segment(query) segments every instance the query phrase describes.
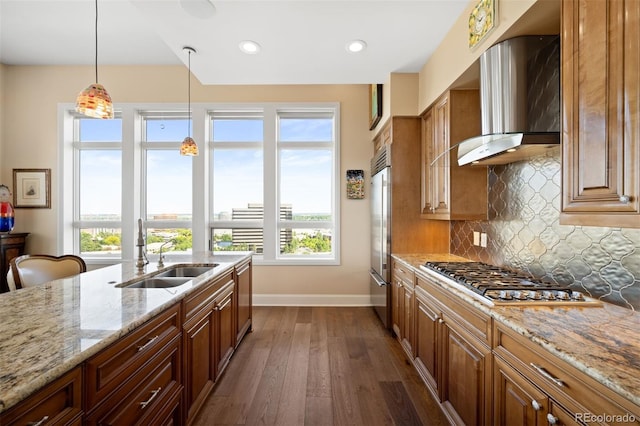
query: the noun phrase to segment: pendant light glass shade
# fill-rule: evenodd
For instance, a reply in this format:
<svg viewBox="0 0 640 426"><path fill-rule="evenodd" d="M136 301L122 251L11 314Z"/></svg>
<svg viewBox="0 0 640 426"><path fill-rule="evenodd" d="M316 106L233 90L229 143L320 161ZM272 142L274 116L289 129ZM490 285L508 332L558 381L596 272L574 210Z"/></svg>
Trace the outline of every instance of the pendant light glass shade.
<svg viewBox="0 0 640 426"><path fill-rule="evenodd" d="M190 137L187 136L182 143L180 149L180 155L187 156L195 156L199 155L199 152L198 147L194 140Z"/></svg>
<svg viewBox="0 0 640 426"><path fill-rule="evenodd" d="M188 112L189 116L188 125L188 135L183 141L180 148L180 155L187 156L198 156L199 152L198 147L195 141L191 137L190 133L191 129L191 117L190 94L191 90L190 85L191 78L190 63L191 54L197 52L191 47L186 46L182 49L187 52L189 56L188 57Z"/></svg>
<svg viewBox="0 0 640 426"><path fill-rule="evenodd" d="M113 105L110 96L104 87L100 84L95 83L89 86L79 94L76 100L76 111L86 116L98 118L110 119L114 117Z"/></svg>
<svg viewBox="0 0 640 426"><path fill-rule="evenodd" d="M94 118L109 119L114 118L113 104L110 96L104 87L98 83L98 1L95 0L95 82L78 94L76 101L76 111L86 116Z"/></svg>

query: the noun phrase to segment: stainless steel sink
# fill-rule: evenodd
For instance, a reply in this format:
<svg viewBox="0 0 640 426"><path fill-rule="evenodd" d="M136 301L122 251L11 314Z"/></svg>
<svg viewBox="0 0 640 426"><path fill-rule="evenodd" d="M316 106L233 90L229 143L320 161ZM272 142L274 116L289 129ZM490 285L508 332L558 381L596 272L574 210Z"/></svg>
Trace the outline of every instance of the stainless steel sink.
<svg viewBox="0 0 640 426"><path fill-rule="evenodd" d="M167 288L179 286L191 280L191 278L185 277L159 277L155 276L155 277L144 278L144 279L127 284L122 284L115 287L130 288Z"/></svg>
<svg viewBox="0 0 640 426"><path fill-rule="evenodd" d="M158 274L154 277L196 277L205 273L211 270L219 264L209 264L205 266L179 266L179 265Z"/></svg>

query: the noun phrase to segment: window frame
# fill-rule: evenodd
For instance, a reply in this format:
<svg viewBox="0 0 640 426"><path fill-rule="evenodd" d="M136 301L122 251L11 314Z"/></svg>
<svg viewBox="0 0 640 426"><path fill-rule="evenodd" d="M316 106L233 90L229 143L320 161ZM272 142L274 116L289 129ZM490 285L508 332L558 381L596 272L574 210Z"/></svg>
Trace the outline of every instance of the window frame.
<svg viewBox="0 0 640 426"><path fill-rule="evenodd" d="M137 255L135 244L137 232L137 219L145 217L146 186L144 180L145 143L161 150L161 145L174 146L175 142L143 142L143 115L161 112L185 116L186 104L156 103L123 103L114 105L117 116L122 119L122 210L120 222L79 222L79 166L78 159L80 146L74 142L75 104L58 104L59 140L59 171L58 190L61 206L58 223L58 252L63 253L79 253L80 229L89 225L107 226L121 229L121 256L87 256L85 260L90 264L111 264L135 259ZM232 229L236 224L213 221L213 183L212 158L214 149L210 125L211 113L215 111L234 110L249 111L259 109L273 118L278 110L305 110L324 109L333 113L334 138L333 142L332 203L332 220L322 225L332 227L332 254L326 257L292 256L278 257L277 243L273 244L272 256L254 255L255 265L340 265L340 211L340 104L336 102L298 102L290 103L191 103L192 135L200 147L200 156L193 157L192 178L192 219L190 225L193 234L192 253L211 251L214 228ZM265 119L263 131L275 149L265 150L263 178L264 192L279 192L278 150L276 140L277 122ZM262 223L242 223L242 228L261 227L264 233L268 228L271 235L264 235L265 241L275 241L281 227L276 212L279 199L270 193L270 201L264 200L265 215ZM189 226L180 226L174 221L145 221L145 228L172 227L189 228ZM317 222L289 221L284 224L288 227L308 228ZM170 255L176 261L187 259L190 255ZM85 142L98 150L101 143ZM148 256L151 262L157 260L152 256ZM274 224L265 226L267 220ZM268 172L277 169L277 174Z"/></svg>

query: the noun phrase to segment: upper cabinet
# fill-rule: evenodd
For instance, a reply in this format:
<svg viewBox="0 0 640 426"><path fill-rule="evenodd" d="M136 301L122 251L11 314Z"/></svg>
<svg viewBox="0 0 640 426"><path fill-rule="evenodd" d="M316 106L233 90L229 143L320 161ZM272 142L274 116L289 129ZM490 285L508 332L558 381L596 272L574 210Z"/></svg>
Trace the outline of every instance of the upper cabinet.
<svg viewBox="0 0 640 426"><path fill-rule="evenodd" d="M481 126L479 92L475 90L451 90L440 97L423 116L422 133L422 217L428 219L451 220L486 220L488 207L487 192L487 166L457 166L457 144L466 139L481 134Z"/></svg>
<svg viewBox="0 0 640 426"><path fill-rule="evenodd" d="M562 112L563 116L562 151L563 172L561 224L625 227L640 227L640 113L639 73L640 65L640 2L636 0L562 0Z"/></svg>
<svg viewBox="0 0 640 426"><path fill-rule="evenodd" d="M420 191L421 183L420 175L421 171L420 157L421 147L420 141L421 133L421 117L394 116L389 119L373 141L376 150L383 148L387 149L391 167L391 196L389 225L392 235L392 253L430 252L449 252L449 228L447 223L434 223L421 219Z"/></svg>

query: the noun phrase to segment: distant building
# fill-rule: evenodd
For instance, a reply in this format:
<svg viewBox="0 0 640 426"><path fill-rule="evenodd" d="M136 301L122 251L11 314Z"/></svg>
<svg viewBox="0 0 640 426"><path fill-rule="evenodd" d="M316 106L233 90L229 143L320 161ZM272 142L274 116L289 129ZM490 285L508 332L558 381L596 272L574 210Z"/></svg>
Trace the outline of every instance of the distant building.
<svg viewBox="0 0 640 426"><path fill-rule="evenodd" d="M263 253L263 229L244 229L234 228L232 231L232 241L233 245L238 245L245 244L257 253ZM263 220L264 216L264 207L262 204L250 203L247 208L232 208L232 220L249 220L254 221L259 220ZM291 229L282 229L280 232L280 247L281 251L291 242L293 237ZM280 220L292 220L292 205L282 205L280 209Z"/></svg>

